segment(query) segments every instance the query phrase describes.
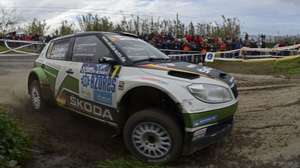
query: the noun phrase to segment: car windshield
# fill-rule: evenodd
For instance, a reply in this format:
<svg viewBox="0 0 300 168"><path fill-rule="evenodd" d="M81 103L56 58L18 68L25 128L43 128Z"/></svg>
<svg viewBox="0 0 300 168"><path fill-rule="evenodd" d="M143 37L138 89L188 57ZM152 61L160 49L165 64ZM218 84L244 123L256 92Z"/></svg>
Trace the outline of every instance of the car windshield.
<svg viewBox="0 0 300 168"><path fill-rule="evenodd" d="M107 37L119 48L128 56L131 61L136 62L144 61L161 60L169 60L169 57L148 43L140 39L135 38L131 37L118 35L112 34L107 34Z"/></svg>

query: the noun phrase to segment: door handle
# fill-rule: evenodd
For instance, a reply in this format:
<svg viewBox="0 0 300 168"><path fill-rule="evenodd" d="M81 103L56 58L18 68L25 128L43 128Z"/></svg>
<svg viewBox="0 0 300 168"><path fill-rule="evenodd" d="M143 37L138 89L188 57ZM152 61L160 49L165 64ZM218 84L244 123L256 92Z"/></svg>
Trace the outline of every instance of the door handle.
<svg viewBox="0 0 300 168"><path fill-rule="evenodd" d="M66 69L66 73L71 74L73 74L74 73L72 69L68 69L67 71Z"/></svg>

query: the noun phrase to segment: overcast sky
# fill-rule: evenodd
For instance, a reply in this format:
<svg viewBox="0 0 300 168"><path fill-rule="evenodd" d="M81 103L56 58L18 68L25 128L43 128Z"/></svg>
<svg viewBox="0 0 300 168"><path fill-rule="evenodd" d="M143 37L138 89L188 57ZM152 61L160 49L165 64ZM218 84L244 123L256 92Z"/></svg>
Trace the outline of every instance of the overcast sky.
<svg viewBox="0 0 300 168"><path fill-rule="evenodd" d="M287 35L285 34L293 35L300 34L300 0L168 0L85 0L0 0L0 8L16 8L21 16L23 22L27 21L35 17L46 20L49 25L57 25L64 19L74 19L78 14L82 14L90 12L97 12L101 15L110 16L113 20L117 20L121 17L120 13L125 14L138 14L146 17L148 16L161 17L169 19L175 19L177 11L179 14L181 19L186 23L192 21L206 23L215 21L219 21L222 15L229 17L237 17L241 22L242 32L248 32L251 34L257 34L264 33L270 35Z"/></svg>

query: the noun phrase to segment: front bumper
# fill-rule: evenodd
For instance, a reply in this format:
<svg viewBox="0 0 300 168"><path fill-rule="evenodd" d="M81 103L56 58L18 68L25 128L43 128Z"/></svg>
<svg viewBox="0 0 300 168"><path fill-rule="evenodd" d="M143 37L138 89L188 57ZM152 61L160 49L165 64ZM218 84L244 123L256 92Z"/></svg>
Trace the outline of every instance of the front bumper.
<svg viewBox="0 0 300 168"><path fill-rule="evenodd" d="M231 133L233 126L233 116L231 116L217 123L218 124L211 125L207 127L203 127L202 129L198 130L200 134L196 136L194 135L198 131L192 132L186 132L183 153L184 155L188 155L194 153L194 152L204 148L209 145L218 142ZM206 132L202 131L201 130L206 130L204 131Z"/></svg>

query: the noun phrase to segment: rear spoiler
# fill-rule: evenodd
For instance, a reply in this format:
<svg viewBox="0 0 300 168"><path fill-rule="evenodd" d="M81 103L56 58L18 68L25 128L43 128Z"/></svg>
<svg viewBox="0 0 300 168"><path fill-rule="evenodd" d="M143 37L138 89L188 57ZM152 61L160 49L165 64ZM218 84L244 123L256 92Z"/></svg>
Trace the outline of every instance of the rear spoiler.
<svg viewBox="0 0 300 168"><path fill-rule="evenodd" d="M135 38L139 38L138 35L132 33L124 32L115 32L117 33L124 36L134 37Z"/></svg>

